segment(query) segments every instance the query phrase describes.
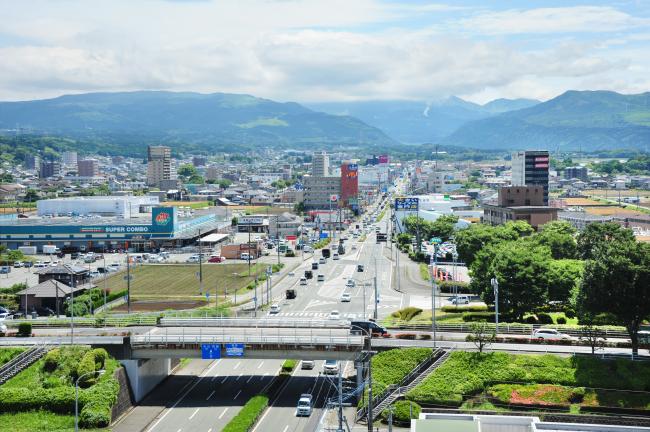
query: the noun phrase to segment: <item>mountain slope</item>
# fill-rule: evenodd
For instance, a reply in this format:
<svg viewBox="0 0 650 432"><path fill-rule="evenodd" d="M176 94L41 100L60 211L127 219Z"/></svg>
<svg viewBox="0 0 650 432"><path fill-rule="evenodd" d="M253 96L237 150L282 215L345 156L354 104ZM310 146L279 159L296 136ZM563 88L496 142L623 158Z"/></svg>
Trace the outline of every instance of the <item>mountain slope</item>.
<svg viewBox="0 0 650 432"><path fill-rule="evenodd" d="M308 105L312 109L336 115L350 115L382 130L390 136L402 142L409 143L423 143L441 140L469 121L485 118L497 113L530 106L538 101L523 99L512 100L500 99L482 106L456 97L451 97L444 100L429 103L422 101L377 101L321 103Z"/></svg>
<svg viewBox="0 0 650 432"><path fill-rule="evenodd" d="M252 148L260 146L313 146L337 144L357 145L361 136L365 145L394 145L394 141L379 130L349 116L336 116L312 111L296 103L280 103L247 95L225 94L221 93L209 94L143 91L120 93L94 93L64 96L53 99L22 102L0 102L0 129L11 129L19 126L22 130L81 138L112 141L126 137L133 138L143 146L150 142L167 143L173 146L182 146L189 143L196 147L219 150L235 147Z"/></svg>
<svg viewBox="0 0 650 432"><path fill-rule="evenodd" d="M542 148L572 150L581 148L585 150L599 150L609 148L642 148L650 144L650 93L634 95L624 95L607 91L569 91L555 98L528 108L522 109L467 123L442 141L443 144L480 148L522 149L527 148Z"/></svg>

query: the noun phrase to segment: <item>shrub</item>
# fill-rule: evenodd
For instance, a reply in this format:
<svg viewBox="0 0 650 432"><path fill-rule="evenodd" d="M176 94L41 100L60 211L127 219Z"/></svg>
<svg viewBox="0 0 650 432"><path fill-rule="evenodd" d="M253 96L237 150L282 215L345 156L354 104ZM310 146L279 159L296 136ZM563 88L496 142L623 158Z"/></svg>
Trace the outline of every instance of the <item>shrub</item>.
<svg viewBox="0 0 650 432"><path fill-rule="evenodd" d="M45 356L43 364L43 371L52 373L58 366L61 358L61 354L60 349L56 348L49 351Z"/></svg>
<svg viewBox="0 0 650 432"><path fill-rule="evenodd" d="M561 316L556 319L557 324L565 324L567 323L567 319L564 317Z"/></svg>
<svg viewBox="0 0 650 432"><path fill-rule="evenodd" d="M458 281L448 281L438 281L437 285L441 293L452 293L456 292L460 294L470 294L471 292L468 282Z"/></svg>
<svg viewBox="0 0 650 432"><path fill-rule="evenodd" d="M575 318L576 316L576 312L572 309L567 309L565 312L565 316L570 319Z"/></svg>
<svg viewBox="0 0 650 432"><path fill-rule="evenodd" d="M222 432L249 432L254 425L259 417L268 405L269 399L266 395L257 395L250 399L239 412L222 430Z"/></svg>
<svg viewBox="0 0 650 432"><path fill-rule="evenodd" d="M396 423L405 425L410 423L411 418L417 419L421 411L420 405L414 402L401 400L396 402L393 406L393 421ZM382 412L382 417L387 421L389 414L388 408Z"/></svg>
<svg viewBox="0 0 650 432"><path fill-rule="evenodd" d="M528 315L530 316L525 317L524 321L528 324L538 324L539 322L537 317L533 315Z"/></svg>
<svg viewBox="0 0 650 432"><path fill-rule="evenodd" d="M460 306L450 305L445 305L440 309L444 312L451 313L474 312L487 312L488 310L487 305L464 305Z"/></svg>
<svg viewBox="0 0 650 432"><path fill-rule="evenodd" d="M538 322L541 324L553 324L553 319L549 314L545 313L538 313L537 316Z"/></svg>
<svg viewBox="0 0 650 432"><path fill-rule="evenodd" d="M286 257L294 257L296 256L294 251L292 250L287 250L285 254Z"/></svg>
<svg viewBox="0 0 650 432"><path fill-rule="evenodd" d="M411 320L416 316L422 313L423 310L421 308L413 307L408 307L397 311L392 314L394 317L405 321L409 321Z"/></svg>
<svg viewBox="0 0 650 432"><path fill-rule="evenodd" d="M83 375L88 374L78 381L81 388L85 388L89 387L95 383L96 378L94 374L91 373L96 370L96 366L95 357L93 351L87 351L82 358L77 367L76 372L77 379Z"/></svg>
<svg viewBox="0 0 650 432"><path fill-rule="evenodd" d="M26 337L31 336L32 332L32 324L28 322L24 322L19 324L18 329L18 336Z"/></svg>
<svg viewBox="0 0 650 432"><path fill-rule="evenodd" d="M108 354L106 350L102 348L98 348L92 350L94 357L96 367L96 371L104 368L106 359L108 358Z"/></svg>
<svg viewBox="0 0 650 432"><path fill-rule="evenodd" d="M593 324L596 325L609 325L616 324L618 320L617 319L613 314L609 313L601 313L596 315L593 319Z"/></svg>
<svg viewBox="0 0 650 432"><path fill-rule="evenodd" d="M419 338L422 340L431 340L432 337L431 334L425 333L423 333L419 335Z"/></svg>
<svg viewBox="0 0 650 432"><path fill-rule="evenodd" d="M464 312L461 319L465 322L495 322L495 314L491 312Z"/></svg>

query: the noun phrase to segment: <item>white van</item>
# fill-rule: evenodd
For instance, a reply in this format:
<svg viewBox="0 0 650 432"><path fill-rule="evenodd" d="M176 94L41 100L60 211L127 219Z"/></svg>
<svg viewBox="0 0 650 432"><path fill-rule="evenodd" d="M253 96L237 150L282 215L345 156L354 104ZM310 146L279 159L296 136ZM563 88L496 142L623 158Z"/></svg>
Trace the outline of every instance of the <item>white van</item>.
<svg viewBox="0 0 650 432"><path fill-rule="evenodd" d="M305 277L301 277L300 280L299 284L302 285L307 285L308 283L307 279Z"/></svg>
<svg viewBox="0 0 650 432"><path fill-rule="evenodd" d="M245 252L240 254L240 259L248 261L249 260L251 260L251 257L249 253L245 253Z"/></svg>
<svg viewBox="0 0 650 432"><path fill-rule="evenodd" d="M455 297L450 297L450 302L455 305L465 304L469 304L470 301L469 296L465 295L459 295Z"/></svg>

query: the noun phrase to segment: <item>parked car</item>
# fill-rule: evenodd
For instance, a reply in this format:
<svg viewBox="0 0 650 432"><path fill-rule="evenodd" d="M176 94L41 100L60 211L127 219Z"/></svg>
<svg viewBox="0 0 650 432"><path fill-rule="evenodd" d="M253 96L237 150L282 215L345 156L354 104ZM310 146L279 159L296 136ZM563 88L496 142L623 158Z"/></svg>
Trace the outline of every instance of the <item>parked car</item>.
<svg viewBox="0 0 650 432"><path fill-rule="evenodd" d="M30 268L34 266L34 263L31 261L27 261L23 262L23 267L26 268Z"/></svg>
<svg viewBox="0 0 650 432"><path fill-rule="evenodd" d="M302 360L301 365L301 369L306 369L310 370L314 368L315 366L315 361L311 360Z"/></svg>
<svg viewBox="0 0 650 432"><path fill-rule="evenodd" d="M226 260L225 259L225 258L221 256L213 256L209 258L208 262L211 263L220 263Z"/></svg>
<svg viewBox="0 0 650 432"><path fill-rule="evenodd" d="M469 301L469 296L465 295L459 295L454 297L450 297L449 300L453 305L468 304L469 304L470 300Z"/></svg>
<svg viewBox="0 0 650 432"><path fill-rule="evenodd" d="M5 336L7 333L8 329L5 323L1 321L0 322L0 336Z"/></svg>
<svg viewBox="0 0 650 432"><path fill-rule="evenodd" d="M572 340L571 336L559 332L558 330L554 329L541 328L533 331L533 339L544 340Z"/></svg>
<svg viewBox="0 0 650 432"><path fill-rule="evenodd" d="M297 406L296 412L296 416L310 416L312 411L312 394L301 394Z"/></svg>
<svg viewBox="0 0 650 432"><path fill-rule="evenodd" d="M94 278L98 277L102 274L99 271L95 270L94 270L89 273L89 276L92 278Z"/></svg>
<svg viewBox="0 0 650 432"><path fill-rule="evenodd" d="M186 259L186 262L189 263L199 263L200 257L199 255L192 255Z"/></svg>
<svg viewBox="0 0 650 432"><path fill-rule="evenodd" d="M0 266L0 274L7 274L11 272L11 267L9 266Z"/></svg>
<svg viewBox="0 0 650 432"><path fill-rule="evenodd" d="M336 360L325 360L325 361L323 365L323 374L328 375L334 375L338 374L339 368L338 361Z"/></svg>

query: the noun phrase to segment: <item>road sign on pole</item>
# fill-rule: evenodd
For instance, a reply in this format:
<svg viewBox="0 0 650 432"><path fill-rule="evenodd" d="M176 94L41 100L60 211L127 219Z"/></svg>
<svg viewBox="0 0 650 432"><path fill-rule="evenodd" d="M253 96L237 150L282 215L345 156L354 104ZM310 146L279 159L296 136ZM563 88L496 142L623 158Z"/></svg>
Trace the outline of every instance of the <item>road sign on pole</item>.
<svg viewBox="0 0 650 432"><path fill-rule="evenodd" d="M419 209L419 198L415 197L401 197L395 199L395 210L399 210L416 211Z"/></svg>
<svg viewBox="0 0 650 432"><path fill-rule="evenodd" d="M202 344L201 349L202 359L221 359L221 344Z"/></svg>
<svg viewBox="0 0 650 432"><path fill-rule="evenodd" d="M225 344L226 352L226 356L229 357L243 357L244 353L244 344L236 343L232 343L230 344Z"/></svg>

